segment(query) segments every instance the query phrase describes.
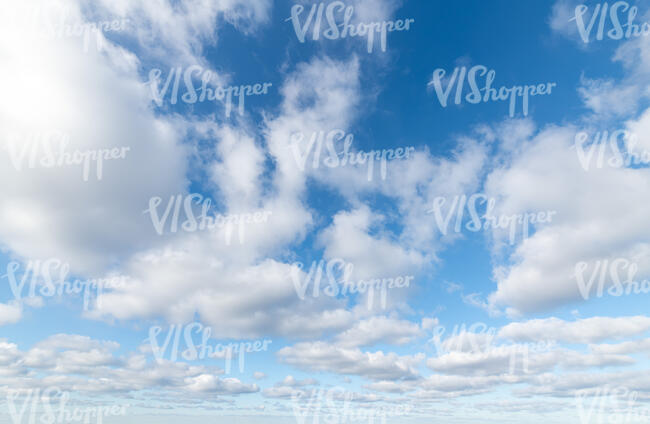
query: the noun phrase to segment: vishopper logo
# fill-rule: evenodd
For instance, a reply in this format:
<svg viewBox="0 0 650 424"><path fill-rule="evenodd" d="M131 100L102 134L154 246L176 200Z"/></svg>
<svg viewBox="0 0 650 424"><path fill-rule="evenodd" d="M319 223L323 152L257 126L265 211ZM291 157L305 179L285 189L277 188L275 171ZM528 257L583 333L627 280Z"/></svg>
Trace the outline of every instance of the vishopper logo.
<svg viewBox="0 0 650 424"><path fill-rule="evenodd" d="M395 31L408 31L415 20L411 19L365 23L359 23L355 25L351 23L354 13L354 7L341 1L335 1L328 3L323 2L312 4L301 25L301 18L306 8L300 4L293 5L291 9L291 16L285 21L291 21L297 37L300 43L304 43L311 24L312 26L312 39L317 42L322 35L324 39L335 40L350 37L367 37L367 52L372 54L375 44L375 36L379 35L381 52L385 52L387 47L387 33ZM321 30L324 18L328 29Z"/></svg>
<svg viewBox="0 0 650 424"><path fill-rule="evenodd" d="M45 260L29 260L21 271L21 263L14 261L8 262L6 273L1 276L9 281L10 287L15 299L19 301L26 298L30 299L69 295L78 295L83 291L83 307L84 311L90 310L92 305L100 309L103 290L125 287L127 276L115 276L107 278L98 278L87 280L76 279L72 281L68 280L70 269L70 264L57 258L50 258ZM25 287L29 280L29 288Z"/></svg>
<svg viewBox="0 0 650 424"><path fill-rule="evenodd" d="M273 341L268 339L251 341L241 341L234 343L210 345L210 340L213 329L198 322L194 322L186 325L172 324L169 329L161 345L158 340L158 336L164 329L158 325L150 327L148 340L150 344L156 361L160 363L165 359L172 361L182 360L191 361L213 358L225 359L225 373L230 375L233 358L237 356L240 373L244 372L246 353L268 351L268 346ZM200 342L196 345L194 337L194 332L200 336ZM182 342L187 347L181 353L179 349Z"/></svg>
<svg viewBox="0 0 650 424"><path fill-rule="evenodd" d="M328 286L323 289L323 293L330 297L344 296L368 293L367 302L368 310L372 309L376 292L382 309L386 309L387 301L387 290L397 288L407 288L415 276L400 276L388 278L372 278L365 280L351 281L354 265L338 258L337 259L315 261L311 265L309 271L301 283L301 272L304 267L303 263L297 262L292 264L291 274L296 292L301 300L305 299L308 287L313 282L312 295L316 299L320 296L321 284L325 272Z"/></svg>
<svg viewBox="0 0 650 424"><path fill-rule="evenodd" d="M468 70L465 66L455 68L451 76L446 78L446 69L439 68L434 71L432 79L428 84L433 87L440 103L443 108L447 107L447 103L452 90L456 84L454 101L456 105L460 104L463 100L471 104L504 101L509 101L509 116L514 118L518 98L521 98L522 111L524 116L528 116L529 104L529 96L550 95L556 83L543 83L535 85L516 85L509 88L503 85L499 89L491 87L496 77L496 72L482 65L475 65ZM470 92L463 97L466 78L469 85ZM479 87L479 77L483 78L482 88ZM447 85L443 88L445 81Z"/></svg>
<svg viewBox="0 0 650 424"><path fill-rule="evenodd" d="M598 21L598 28L596 34L596 40L603 40L605 35L612 40L629 39L633 37L647 36L650 35L650 24L644 21L641 26L634 23L639 9L625 1L618 1L609 6L607 2L595 5L590 17L586 16L589 10L589 6L582 4L575 7L575 15L569 21L575 21L580 35L584 43L589 43L596 21ZM626 23L621 24L621 17L626 17ZM611 28L605 33L605 28ZM623 15L627 11L627 16Z"/></svg>
<svg viewBox="0 0 650 424"><path fill-rule="evenodd" d="M247 96L267 94L272 83L267 82L250 85L228 86L224 87L220 85L214 86L213 73L198 65L192 65L183 72L183 67L171 68L161 89L160 87L162 70L157 68L153 69L149 72L149 84L153 101L160 107L164 106L163 102L168 93L171 86L169 97L170 104L175 105L179 100L179 90L182 76L185 90L180 99L183 103L190 104L207 101L218 101L225 104L225 115L228 119L231 114L234 96L238 101L238 110L240 115L244 114L245 99ZM195 88L194 83L200 79L200 88ZM192 74L197 74L195 78Z"/></svg>
<svg viewBox="0 0 650 424"><path fill-rule="evenodd" d="M380 170L381 179L385 181L387 173L387 161L397 159L408 159L411 153L415 151L415 147L410 147L391 149L373 150L369 152L361 151L351 152L350 148L353 142L354 136L340 129L334 129L326 133L322 131L310 133L307 145L302 143L307 141L304 133L298 132L292 134L290 146L298 167L304 172L309 154L312 154L311 166L317 170L321 164L329 168L363 165L367 165L367 180L371 182L375 174L375 159ZM321 160L324 146L327 150L327 157ZM335 143L343 143L342 147L339 152Z"/></svg>
<svg viewBox="0 0 650 424"><path fill-rule="evenodd" d="M587 172L594 164L596 169L601 169L606 166L614 168L628 167L632 165L646 165L650 164L650 152L646 150L637 151L638 137L635 133L620 129L612 132L610 135L608 131L596 132L591 143L589 143L589 134L585 132L576 133L574 145L580 165Z"/></svg>
<svg viewBox="0 0 650 424"><path fill-rule="evenodd" d="M164 235L166 226L169 221L169 233L175 233L179 231L179 223L181 215L181 206L186 219L180 225L182 231L190 232L223 229L226 244L230 245L234 226L238 226L239 242L243 245L245 238L245 225L266 223L272 211L257 211L249 213L224 215L218 214L211 216L211 200L198 193L193 193L186 196L180 195L172 195L168 201L164 211L160 215L158 208L162 202L162 197L152 197L149 202L149 208L143 211L144 214L149 213L156 232L160 235ZM193 206L194 202L201 205L201 211L197 219Z"/></svg>
<svg viewBox="0 0 650 424"><path fill-rule="evenodd" d="M82 38L83 42L83 52L88 53L93 38L97 51L102 52L105 48L105 38L104 33L115 32L121 32L127 29L129 22L128 18L89 22L71 18L75 15L69 5L62 7L56 2L49 2L44 5L30 5L27 9L16 10L8 14L3 13L0 19L4 27L14 28L19 25L27 28L40 39Z"/></svg>
<svg viewBox="0 0 650 424"><path fill-rule="evenodd" d="M575 400L581 424L589 424L594 423L605 424L609 423L616 424L650 422L650 408L640 408L636 403L638 396L638 392L629 390L627 387L620 386L614 388L607 385L593 389L585 389L577 391L575 395Z"/></svg>
<svg viewBox="0 0 650 424"><path fill-rule="evenodd" d="M435 345L438 357L457 352L490 356L503 356L509 358L508 375L515 374L519 356L523 372L529 374L530 352L547 352L556 346L556 342L551 340L543 341L536 343L518 343L497 345L494 343L497 337L497 329L481 322L473 323L468 329L465 323L453 327L452 333L443 340L443 336L447 330L444 325L438 325L432 329L432 338L427 342Z"/></svg>
<svg viewBox="0 0 650 424"><path fill-rule="evenodd" d="M493 212L496 205L496 199L490 198L484 194L477 193L469 196L463 194L454 196L445 214L443 208L449 199L443 196L434 197L431 209L426 212L434 215L436 225L443 236L449 232L449 225L454 215L456 216L453 232L461 233L464 229L473 232L492 229L509 229L509 243L513 246L519 229L523 239L529 238L529 224L550 223L557 211L550 211L528 212L523 214L501 215L495 216ZM478 209L479 205L486 204L485 213L480 215ZM464 219L466 211L469 216L469 222Z"/></svg>
<svg viewBox="0 0 650 424"><path fill-rule="evenodd" d="M341 387L334 387L326 390L322 388L312 390L307 401L307 392L295 389L292 393L292 407L297 424L313 423L338 424L366 423L371 424L377 423L386 424L387 418L391 418L408 415L412 411L412 406L408 404L372 406L360 406L363 400L362 395L347 391Z"/></svg>
<svg viewBox="0 0 650 424"><path fill-rule="evenodd" d="M100 424L104 423L104 417L113 416L125 416L128 404L105 406L72 407L69 403L71 396L70 392L64 391L57 387L49 387L45 389L33 389L23 390L9 389L7 395L7 405L13 424L45 424L82 422L86 424L95 423ZM18 404L19 399L23 404Z"/></svg>
<svg viewBox="0 0 650 424"><path fill-rule="evenodd" d="M116 147L108 149L80 150L69 151L70 135L57 130L24 134L13 133L6 139L5 148L8 152L12 164L16 171L22 171L26 165L29 169L40 168L60 168L64 166L82 166L82 179L86 182L90 179L91 163L94 163L95 174L96 180L102 180L103 176L104 161L119 159L125 159L130 147Z"/></svg>
<svg viewBox="0 0 650 424"><path fill-rule="evenodd" d="M603 297L605 285L610 285L606 292L610 295L617 297L624 295L637 294L646 294L650 293L650 282L646 278L642 281L636 280L636 275L638 271L638 264L631 261L625 258L618 258L611 260L609 259L597 260L590 263L584 262L578 262L575 266L574 274L580 293L585 300L588 300L594 289L596 290L595 297L599 298ZM623 280L620 276L625 273L627 277ZM598 286L593 286L598 278Z"/></svg>

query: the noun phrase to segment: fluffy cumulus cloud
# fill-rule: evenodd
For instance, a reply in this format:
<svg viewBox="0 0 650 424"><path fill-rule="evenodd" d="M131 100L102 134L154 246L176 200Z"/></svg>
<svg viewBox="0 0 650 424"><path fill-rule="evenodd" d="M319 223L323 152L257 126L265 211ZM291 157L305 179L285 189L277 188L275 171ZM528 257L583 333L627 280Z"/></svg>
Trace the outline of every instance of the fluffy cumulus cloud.
<svg viewBox="0 0 650 424"><path fill-rule="evenodd" d="M647 195L648 169L609 166L607 161L617 158L608 153L604 160L605 166L598 166L598 157L589 154L590 145L576 141L585 128L573 127L547 127L532 136L521 140L523 147L517 152L509 153L508 166L492 172L486 179L486 194L497 200L494 215L516 215L544 213L544 222L530 225L530 236L517 244L514 250L494 271L497 289L489 298L491 304L511 307L513 312L535 312L551 309L556 306L608 294L607 290L617 284L621 285L628 280L630 267L633 263L637 273L631 277L641 280L648 273L647 250L648 226L644 216L646 206L642 199ZM494 231L497 239L505 237L504 230ZM538 187L533 194L527 187ZM613 290L623 293L626 287ZM601 282L601 273L606 277Z"/></svg>
<svg viewBox="0 0 650 424"><path fill-rule="evenodd" d="M323 342L316 342L312 343L300 343L293 346L281 349L278 354L282 361L300 368L315 371L326 371L347 374L360 375L370 379L408 379L415 378L418 374L416 367L418 363L422 361L424 355L399 356L394 353L385 353L381 351L373 352L364 352L359 349L345 348Z"/></svg>
<svg viewBox="0 0 650 424"><path fill-rule="evenodd" d="M19 321L22 315L22 308L20 303L14 301L4 304L0 304L0 325L6 325L4 324L14 323Z"/></svg>
<svg viewBox="0 0 650 424"><path fill-rule="evenodd" d="M241 1L237 0L207 1L203 0L185 0L178 2L163 0L145 3L129 0L92 2L85 0L81 4L92 9L92 18L127 19L125 35L139 46L138 53L144 58L157 60L167 64L206 64L203 54L203 44L215 44L219 37L219 30L227 23L246 33L252 32L269 22L272 3L268 0Z"/></svg>
<svg viewBox="0 0 650 424"><path fill-rule="evenodd" d="M352 327L339 334L337 337L338 344L345 347L351 347L370 346L379 343L383 343L400 345L408 343L412 341L417 337L423 334L422 328L411 321L393 319L383 316L376 316L356 322Z"/></svg>
<svg viewBox="0 0 650 424"><path fill-rule="evenodd" d="M101 306L91 314L98 317L112 316L121 319L164 316L172 322L189 321L197 312L220 336L233 337L248 335L279 334L290 336L315 335L324 330L342 328L350 323L351 313L342 308L341 302L325 297L300 301L295 289L290 265L268 257L272 252L302 238L312 222L312 214L301 199L307 177L295 167L295 160L287 146L292 131L311 126L315 128L319 121L354 102L355 64L316 60L299 68L282 89L285 101L282 114L268 123L269 131L267 138L270 152L263 152L242 130L224 129L218 131L217 157L210 167L213 179L225 204L223 214L240 214L256 211L266 211L266 221L257 225L223 226L219 231L206 231L180 235L164 246L133 256L126 264L127 274L133 277L138 283L101 297ZM270 177L263 173L262 162L267 153L277 162L275 172ZM310 92L314 102L311 109L298 109L299 96ZM267 182L278 188L270 193L262 193L258 188ZM324 73L330 77L315 79ZM229 184L233 178L238 184Z"/></svg>
<svg viewBox="0 0 650 424"><path fill-rule="evenodd" d="M170 122L157 118L147 106L146 92L139 80L134 63L129 62L130 52L123 50L111 50L111 55L89 49L85 54L77 37L39 37L27 26L16 25L14 40L5 39L0 47L9 64L2 69L2 89L7 95L0 105L2 120L2 177L2 243L23 259L58 257L72 264L72 269L83 272L99 273L118 262L124 254L155 242L155 237L142 214L150 197L185 191L186 153L180 141L180 135ZM83 164L40 166L54 152L64 151L68 156L78 152L103 150L120 149L118 158L103 162L100 169L97 161L90 161L85 182ZM13 13L28 14L33 6L15 4ZM73 20L82 18L72 2L67 9ZM39 55L23 55L24 50L41 50ZM150 167L142 168L141 161L150 161ZM129 66L121 66L126 58Z"/></svg>
<svg viewBox="0 0 650 424"><path fill-rule="evenodd" d="M258 392L259 388L256 384L243 382L236 378L223 377L224 370L217 367L203 366L194 366L184 363L165 361L158 362L149 360L142 354L117 355L116 350L120 347L118 343L111 341L96 340L86 336L67 334L56 334L36 344L28 350L20 350L16 344L6 341L0 343L0 351L6 371L0 376L0 387L4 393L12 393L19 390L44 389L54 386L63 391L79 393L109 394L127 399L127 394L155 388L172 393L176 393L179 399L193 394L204 395L204 399L208 400L210 395L221 395Z"/></svg>
<svg viewBox="0 0 650 424"><path fill-rule="evenodd" d="M94 32L90 34L91 42L85 47L83 37L49 35L46 30L62 21L66 27L110 20L130 20L120 35L131 36L148 52L157 52L167 59L172 49L191 64L196 64L202 39L216 37L218 15L236 24L250 27L267 22L270 3L261 1L244 5L237 2L160 2L143 4L129 1L105 2L90 5L57 1L8 5L5 16L14 18L8 24L12 37L4 38L0 47L9 65L2 69L3 91L7 94L0 106L2 118L2 157L3 202L2 207L2 243L23 259L57 257L71 263L73 271L97 274L116 264L128 254L158 243L159 239L143 213L151 197L160 196L164 198L187 191L188 149L183 142L187 125L182 121L157 116L152 109L148 89L138 73L140 63L135 53L107 39L97 48ZM119 148L120 157L101 163L90 159L87 171L82 164L41 166L53 152L98 151ZM24 55L29 50L45 52L37 55ZM86 205L93 205L88 214Z"/></svg>

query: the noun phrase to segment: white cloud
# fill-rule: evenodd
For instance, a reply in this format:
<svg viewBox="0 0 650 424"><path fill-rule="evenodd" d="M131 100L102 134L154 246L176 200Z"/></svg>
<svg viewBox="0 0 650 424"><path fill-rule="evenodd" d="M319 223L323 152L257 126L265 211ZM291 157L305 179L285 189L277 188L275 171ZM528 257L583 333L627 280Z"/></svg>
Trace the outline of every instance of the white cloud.
<svg viewBox="0 0 650 424"><path fill-rule="evenodd" d="M304 396L308 395L306 391L289 386L278 386L274 387L267 388L262 391L262 395L268 398L291 399L295 397L300 395Z"/></svg>
<svg viewBox="0 0 650 424"><path fill-rule="evenodd" d="M83 1L97 17L104 19L124 18L129 20L126 33L139 47L139 54L146 58L176 64L206 64L202 56L204 45L215 44L218 38L218 32L224 22L229 22L244 33L253 32L269 21L272 7L271 0L221 0L217 1L201 0L184 0L177 2L166 0L155 0L148 2L142 2L130 0L103 0L99 2Z"/></svg>
<svg viewBox="0 0 650 424"><path fill-rule="evenodd" d="M253 393L259 391L258 385L253 384L251 385L245 384L235 378L220 378L214 375L208 374L199 374L201 375L185 378L186 389L192 392L209 393L231 393L239 394L244 393Z"/></svg>
<svg viewBox="0 0 650 424"><path fill-rule="evenodd" d="M591 351L604 354L624 354L645 353L650 352L650 339L646 338L647 339L636 340L613 344L604 344L590 345L589 347Z"/></svg>
<svg viewBox="0 0 650 424"><path fill-rule="evenodd" d="M336 338L336 344L346 348L370 346L380 343L384 343L394 345L402 345L413 341L414 339L423 335L422 329L415 323L409 321L392 318L384 316L375 316L357 322L350 328L339 334Z"/></svg>
<svg viewBox="0 0 650 424"><path fill-rule="evenodd" d="M619 84L612 80L604 80L590 79L583 76L581 79L582 86L578 88L578 92L586 107L592 110L596 115L605 116L609 115L620 116L628 116L636 111L639 101L639 94L642 93L636 84Z"/></svg>
<svg viewBox="0 0 650 424"><path fill-rule="evenodd" d="M22 305L18 302L12 301L6 304L0 303L0 325L12 324L17 322L21 319L22 315Z"/></svg>
<svg viewBox="0 0 650 424"><path fill-rule="evenodd" d="M511 344L507 345L491 346L483 351L467 352L450 352L427 360L427 366L439 373L458 375L515 375L519 376L534 375L558 369L568 369L631 365L635 364L634 359L623 355L597 353L585 354L565 349L553 348L549 350L537 351L534 347L524 344Z"/></svg>
<svg viewBox="0 0 650 424"><path fill-rule="evenodd" d="M325 246L325 256L330 259L341 258L354 265L353 278L357 279L370 278L393 278L399 276L412 275L412 270L417 269L424 264L424 257L420 252L404 248L398 243L393 242L388 235L382 236L373 236L369 234L379 222L382 216L372 213L366 206L349 212L341 212L334 216L332 225L324 230L320 236L320 240Z"/></svg>
<svg viewBox="0 0 650 424"><path fill-rule="evenodd" d="M258 392L259 388L254 384L243 383L239 379L217 377L224 371L216 367L199 365L195 366L180 362L163 361L159 362L149 361L142 355L130 353L124 356L118 356L115 351L119 346L116 342L96 340L86 336L70 334L57 334L38 343L26 351L19 350L15 344L0 340L0 360L4 365L6 371L0 374L0 387L10 387L16 389L45 388L53 385L63 390L126 397L131 394L144 389L154 389L162 393L176 393L180 402L183 396L192 394L205 395L217 394L228 395Z"/></svg>
<svg viewBox="0 0 650 424"><path fill-rule="evenodd" d="M259 208L272 212L266 224L245 227L245 239L241 244L236 240L228 245L224 241L224 230L212 233L181 234L161 249L153 249L134 256L123 265L124 271L137 283L101 296L101 307L89 315L94 317L127 319L163 316L172 322L189 322L197 311L202 321L211 326L215 336L240 337L279 334L294 338L319 335L325 330L340 330L350 326L352 314L343 308L343 302L324 297L300 300L293 285L289 265L267 257L304 236L312 223L312 213L302 201L307 175L297 169L293 155L288 147L291 133L331 122L338 125L350 120L346 114L354 106L358 87L358 65L355 59L346 63L315 59L311 62L299 65L296 71L288 76L280 91L284 98L279 116L267 119L265 134L269 151L265 153L244 128L213 128L217 140L215 161L207 164L216 187L215 192L223 198L225 212L238 211L242 208ZM269 175L263 171L262 162L267 153L275 162L275 170ZM274 188L269 191L260 190L266 183Z"/></svg>
<svg viewBox="0 0 650 424"><path fill-rule="evenodd" d="M597 343L606 340L614 340L642 334L650 331L650 317L640 316L633 316L629 317L599 317L587 318L574 321L565 321L554 317L550 318L511 323L501 328L498 333L499 337L520 341L543 341L553 340L571 344Z"/></svg>
<svg viewBox="0 0 650 424"><path fill-rule="evenodd" d="M395 353L371 352L363 352L358 349L348 349L339 347L323 342L316 342L310 343L305 342L281 349L278 353L279 358L284 362L302 369L314 371L326 371L341 374L348 374L359 375L369 379L377 380L386 379L410 379L419 375L415 366L423 360L423 355L419 354L412 356L399 356Z"/></svg>
<svg viewBox="0 0 650 424"><path fill-rule="evenodd" d="M70 263L73 271L98 273L113 265L130 252L158 241L142 212L151 196L183 192L186 186L185 150L180 143L180 136L169 122L155 117L147 107L146 91L140 82L134 68L123 69L112 61L116 58L91 50L85 54L77 38L40 38L26 26L13 26L15 40L0 42L0 53L10 61L0 71L0 86L6 95L0 102L0 187L4 200L0 208L0 240L20 257L41 259L57 257ZM27 161L20 172L14 168L9 148L35 147L21 144L40 134L57 134L69 137L67 151L104 149L128 147L124 159L104 160L102 178L98 182L92 162L88 182L82 180L82 167L78 165L49 168L37 166L29 169ZM59 149L63 142L53 138L49 142L54 149ZM14 136L20 140L12 146Z"/></svg>
<svg viewBox="0 0 650 424"><path fill-rule="evenodd" d="M286 399L306 396L307 392L303 389L299 389L301 387L317 385L318 383L315 379L311 378L300 380L296 380L293 376L289 375L280 382L276 383L273 387L267 388L262 391L263 396L270 398L284 398Z"/></svg>
<svg viewBox="0 0 650 424"><path fill-rule="evenodd" d="M499 288L489 296L489 303L494 306L510 306L513 312L531 312L551 309L559 305L577 301L582 298L576 273L576 264L582 261L592 265L584 279L588 280L597 260L627 259L638 264L640 278L647 274L650 268L646 253L650 247L647 242L650 229L644 216L650 212L642 199L650 195L646 183L649 170L592 166L587 173L581 166L573 144L577 131L571 127L548 127L531 138L519 140L523 148L509 157L506 166L495 170L488 176L485 189L488 196L496 199L495 216L543 212L547 215L554 211L550 222L531 225L529 229L531 236L518 243L507 260L498 262L493 274ZM504 229L492 233L501 247L508 234ZM605 289L614 283L608 274Z"/></svg>

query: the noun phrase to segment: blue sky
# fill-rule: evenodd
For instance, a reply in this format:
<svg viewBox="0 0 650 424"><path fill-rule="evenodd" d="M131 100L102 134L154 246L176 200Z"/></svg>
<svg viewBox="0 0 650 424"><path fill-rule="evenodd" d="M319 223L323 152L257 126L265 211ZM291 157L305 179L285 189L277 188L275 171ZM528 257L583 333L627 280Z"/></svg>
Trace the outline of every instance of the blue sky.
<svg viewBox="0 0 650 424"><path fill-rule="evenodd" d="M342 25L344 7L351 11L351 24L414 19L408 30L388 32L386 52L377 42L368 53L365 38L313 38L312 25L301 43L292 23L292 11L302 4L301 26L314 2L257 0L32 1L3 5L0 82L4 95L0 101L0 391L0 423L28 422L30 413L47 421L47 406L69 398L64 413L115 406L105 423L176 422L309 423L358 421L407 423L532 422L613 422L620 413L630 422L650 420L649 338L650 254L648 215L650 39L645 35L617 38L606 33L634 9L636 25L650 21L650 12L644 3L615 2L619 14L603 14L605 38L597 40L598 20L587 43L581 37L577 12L586 6L585 23L605 3L564 0L529 2L349 0L337 3L336 23ZM526 115L519 99L511 117L507 101L454 104L455 86L445 107L435 91L436 70L445 69L444 90L455 68L469 70L478 65L495 72L494 88L554 83L550 93L530 97ZM198 346L203 328L208 346L251 346L243 361L224 357L182 357L187 336ZM100 279L123 282L84 299L83 294L52 295L46 288L64 281L85 287ZM229 115L222 100L182 100L190 80L196 89L209 72L209 90L233 93ZM184 225L189 210L198 218L205 198L207 215L235 223L202 229ZM231 87L249 86L241 114ZM486 226L490 216L511 220L514 230ZM596 133L621 134L600 150ZM638 165L619 165L617 157L648 156ZM102 33L90 29L105 22L126 22ZM544 217L522 230L524 216ZM468 202L472 195L479 195L474 219ZM176 74L180 101L172 102ZM365 163L342 162L350 153ZM362 293L342 292L346 283Z"/></svg>

